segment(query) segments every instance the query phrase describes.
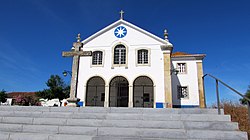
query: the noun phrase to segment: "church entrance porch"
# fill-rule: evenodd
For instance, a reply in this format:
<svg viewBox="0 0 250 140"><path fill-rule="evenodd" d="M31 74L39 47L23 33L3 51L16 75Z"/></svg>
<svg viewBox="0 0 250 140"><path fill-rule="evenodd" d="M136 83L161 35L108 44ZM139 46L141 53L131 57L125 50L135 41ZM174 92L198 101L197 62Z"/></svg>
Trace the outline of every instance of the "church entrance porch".
<svg viewBox="0 0 250 140"><path fill-rule="evenodd" d="M97 106L104 107L105 95L105 83L103 79L100 77L96 76L91 78L90 78L87 83L86 98L86 106Z"/></svg>
<svg viewBox="0 0 250 140"><path fill-rule="evenodd" d="M126 78L122 76L116 76L118 77L114 77L111 81L109 87L110 85L109 90L109 107L128 107L128 98L129 90L129 86L128 86L129 84Z"/></svg>
<svg viewBox="0 0 250 140"><path fill-rule="evenodd" d="M133 87L133 103L134 107L140 107L149 108L153 108L154 104L154 93L153 82L149 77L145 76L140 76L134 80Z"/></svg>

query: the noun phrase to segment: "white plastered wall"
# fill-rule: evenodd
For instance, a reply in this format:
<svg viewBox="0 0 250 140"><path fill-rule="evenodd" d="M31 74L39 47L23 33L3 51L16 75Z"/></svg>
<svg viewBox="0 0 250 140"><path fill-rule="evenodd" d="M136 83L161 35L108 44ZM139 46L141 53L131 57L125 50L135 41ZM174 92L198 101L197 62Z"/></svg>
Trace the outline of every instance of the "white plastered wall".
<svg viewBox="0 0 250 140"><path fill-rule="evenodd" d="M197 70L197 66L196 62L203 62L200 60L172 60L172 66L175 68L177 68L177 63L186 63L187 73L183 74L172 75L172 91L173 97L172 95L174 105L191 106L198 106L199 104L199 98L198 83ZM177 87L178 85L183 86L187 86L188 88L189 98L187 99L178 99L177 94Z"/></svg>
<svg viewBox="0 0 250 140"><path fill-rule="evenodd" d="M164 82L163 54L160 47L163 44L156 40L146 35L141 32L130 27L125 25L121 25L127 29L127 34L124 38L120 39L114 36L114 31L117 26L110 30L100 35L89 42L83 46L83 51L88 51L99 50L104 51L103 66L99 67L92 67L91 64L92 57L80 57L79 73L77 93L77 97L84 101L85 101L86 89L87 80L94 76L98 76L102 77L105 81L105 85L108 86L111 79L117 76L124 76L128 81L130 86L132 86L135 79L139 76L147 76L153 80L154 84L154 89L155 99L154 97L155 102L159 102L164 103L165 96L164 95ZM128 60L127 58L128 67L112 67L112 59L113 57L112 50L114 46L121 43L126 46L128 50L127 49ZM136 48L145 48L150 50L150 66L136 66Z"/></svg>

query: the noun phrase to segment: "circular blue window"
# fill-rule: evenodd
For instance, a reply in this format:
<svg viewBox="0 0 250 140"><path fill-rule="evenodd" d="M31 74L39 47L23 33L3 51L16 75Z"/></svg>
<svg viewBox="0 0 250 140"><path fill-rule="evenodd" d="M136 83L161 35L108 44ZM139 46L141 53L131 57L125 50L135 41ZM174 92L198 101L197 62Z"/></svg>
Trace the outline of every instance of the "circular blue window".
<svg viewBox="0 0 250 140"><path fill-rule="evenodd" d="M124 27L122 26L120 26L116 28L114 32L114 34L117 38L121 38L125 37L127 33L127 29Z"/></svg>

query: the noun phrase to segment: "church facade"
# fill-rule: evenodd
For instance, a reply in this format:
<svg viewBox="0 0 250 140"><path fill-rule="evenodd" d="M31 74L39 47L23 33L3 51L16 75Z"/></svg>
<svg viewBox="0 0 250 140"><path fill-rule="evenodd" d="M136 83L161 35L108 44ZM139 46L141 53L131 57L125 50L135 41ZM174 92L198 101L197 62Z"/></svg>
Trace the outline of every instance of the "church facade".
<svg viewBox="0 0 250 140"><path fill-rule="evenodd" d="M142 107L149 108L194 107L205 107L202 77L203 73L202 62L205 55L203 54L188 54L179 52L175 53L172 52L174 46L169 42L167 32L164 33L165 38L163 39L156 36L126 21L121 18L121 19L106 27L81 42L83 45L80 51L91 51L93 56L87 57L80 57L79 64L77 86L77 93L76 97L87 106L114 107Z"/></svg>

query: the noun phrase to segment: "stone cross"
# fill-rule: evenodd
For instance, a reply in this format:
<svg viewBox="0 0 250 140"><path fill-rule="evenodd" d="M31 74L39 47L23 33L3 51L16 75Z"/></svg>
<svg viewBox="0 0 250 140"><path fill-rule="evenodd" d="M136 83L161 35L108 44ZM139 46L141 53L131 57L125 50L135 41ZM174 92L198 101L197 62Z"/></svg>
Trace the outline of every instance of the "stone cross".
<svg viewBox="0 0 250 140"><path fill-rule="evenodd" d="M120 12L120 19L124 19L123 18L124 11L122 9Z"/></svg>
<svg viewBox="0 0 250 140"><path fill-rule="evenodd" d="M80 33L79 35L78 33L77 39L76 37L77 41L78 42L74 42L73 45L72 50L67 52L62 52L62 56L65 57L73 57L72 72L71 83L70 94L70 98L67 99L68 103L69 102L68 106L76 106L76 103L80 100L76 98L77 92L78 73L79 68L79 64L80 56L92 56L92 52L90 51L82 51L81 48L83 47L83 43L81 43Z"/></svg>

